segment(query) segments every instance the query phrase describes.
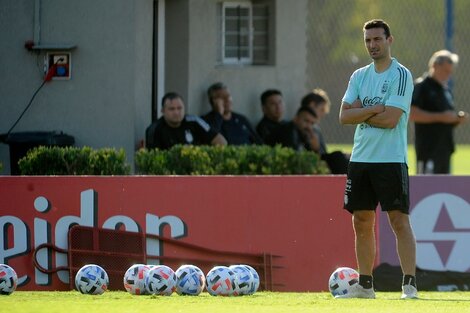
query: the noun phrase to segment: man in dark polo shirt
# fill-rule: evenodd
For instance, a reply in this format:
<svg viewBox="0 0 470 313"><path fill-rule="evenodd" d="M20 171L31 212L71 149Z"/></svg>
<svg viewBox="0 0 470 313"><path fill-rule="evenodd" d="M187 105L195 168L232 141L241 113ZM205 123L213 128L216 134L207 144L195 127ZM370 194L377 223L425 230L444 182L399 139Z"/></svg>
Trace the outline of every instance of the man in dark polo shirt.
<svg viewBox="0 0 470 313"><path fill-rule="evenodd" d="M446 50L441 50L434 53L429 62L429 71L422 77L418 79L414 89L411 106L410 118L415 124L415 147L417 159L417 174L449 174L451 156L455 149L453 131L455 126L468 121L468 113L461 111L457 112L454 107L453 98L451 91L448 86L448 82L455 66L458 62L458 56Z"/></svg>
<svg viewBox="0 0 470 313"><path fill-rule="evenodd" d="M225 84L219 82L210 86L208 90L208 96L212 109L212 110L202 117L209 125L224 136L230 145L238 145L263 144L261 139L253 128L249 121L244 115L232 111L233 103L231 94L228 88Z"/></svg>
<svg viewBox="0 0 470 313"><path fill-rule="evenodd" d="M147 137L147 148L151 148L168 149L177 144L198 145L226 145L227 143L224 137L213 129L203 120L197 116L185 114L185 109L182 97L176 93L170 92L165 95L162 100L162 107L161 111L162 115L157 121L152 130L149 129L149 133Z"/></svg>

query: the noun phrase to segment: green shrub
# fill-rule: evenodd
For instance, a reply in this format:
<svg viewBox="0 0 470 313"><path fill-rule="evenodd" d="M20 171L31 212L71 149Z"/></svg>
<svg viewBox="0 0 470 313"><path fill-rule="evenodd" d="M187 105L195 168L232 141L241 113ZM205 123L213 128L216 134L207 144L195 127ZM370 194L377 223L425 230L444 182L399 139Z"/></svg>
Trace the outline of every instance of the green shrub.
<svg viewBox="0 0 470 313"><path fill-rule="evenodd" d="M126 157L124 149L120 149L118 150L110 148L102 148L94 151L93 156L93 175L130 175L130 165L126 163Z"/></svg>
<svg viewBox="0 0 470 313"><path fill-rule="evenodd" d="M126 159L124 149L115 150L117 149L105 148L96 150L89 147L77 148L79 147L49 147L41 146L28 151L27 155L18 161L19 168L22 175L126 175L130 173L130 167L125 161Z"/></svg>
<svg viewBox="0 0 470 313"><path fill-rule="evenodd" d="M171 172L171 174L182 175L208 175L215 174L211 165L211 160L209 155L204 147L198 146L178 145L168 150L167 159L166 163L168 168Z"/></svg>
<svg viewBox="0 0 470 313"><path fill-rule="evenodd" d="M136 167L146 170L141 173L150 173L156 175L168 175L172 173L168 170L167 163L167 151L160 151L156 149L148 150L144 149L140 149L140 150L136 152Z"/></svg>
<svg viewBox="0 0 470 313"><path fill-rule="evenodd" d="M142 149L136 153L135 158L138 173L150 175L273 175L306 174L325 174L329 172L327 166L315 153L308 151L297 152L292 149L279 146L272 147L268 146L189 146L177 145L168 150L162 150L154 149L150 150Z"/></svg>

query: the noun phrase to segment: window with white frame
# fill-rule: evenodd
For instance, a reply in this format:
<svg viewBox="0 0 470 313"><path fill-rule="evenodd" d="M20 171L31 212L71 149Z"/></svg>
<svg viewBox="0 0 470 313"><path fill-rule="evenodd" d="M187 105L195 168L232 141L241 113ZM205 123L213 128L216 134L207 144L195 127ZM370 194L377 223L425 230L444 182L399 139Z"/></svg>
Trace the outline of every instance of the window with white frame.
<svg viewBox="0 0 470 313"><path fill-rule="evenodd" d="M270 53L269 18L269 6L265 1L258 3L254 1L248 2L223 2L221 16L221 58L223 64L269 64L271 57Z"/></svg>

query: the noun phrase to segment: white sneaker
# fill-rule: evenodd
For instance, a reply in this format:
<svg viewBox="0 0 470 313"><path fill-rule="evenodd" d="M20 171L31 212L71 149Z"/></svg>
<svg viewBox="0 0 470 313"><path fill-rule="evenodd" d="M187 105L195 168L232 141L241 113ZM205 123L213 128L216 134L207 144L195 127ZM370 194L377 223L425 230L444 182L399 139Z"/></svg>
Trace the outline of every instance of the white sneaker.
<svg viewBox="0 0 470 313"><path fill-rule="evenodd" d="M337 295L334 297L338 299L353 298L374 299L375 299L375 293L373 289L374 288L366 289L361 286L361 285L357 284L352 286L348 293L343 295Z"/></svg>
<svg viewBox="0 0 470 313"><path fill-rule="evenodd" d="M401 299L405 300L408 299L418 299L417 290L417 288L411 285L407 284L402 286L402 291Z"/></svg>

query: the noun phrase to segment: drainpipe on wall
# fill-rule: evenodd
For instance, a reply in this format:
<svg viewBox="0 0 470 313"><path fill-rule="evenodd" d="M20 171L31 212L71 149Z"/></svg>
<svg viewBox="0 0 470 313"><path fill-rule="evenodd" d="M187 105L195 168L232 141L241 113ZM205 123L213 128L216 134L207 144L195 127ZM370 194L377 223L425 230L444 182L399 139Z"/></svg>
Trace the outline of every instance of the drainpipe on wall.
<svg viewBox="0 0 470 313"><path fill-rule="evenodd" d="M34 45L40 45L41 25L41 0L35 0L34 11L34 30L33 39Z"/></svg>

